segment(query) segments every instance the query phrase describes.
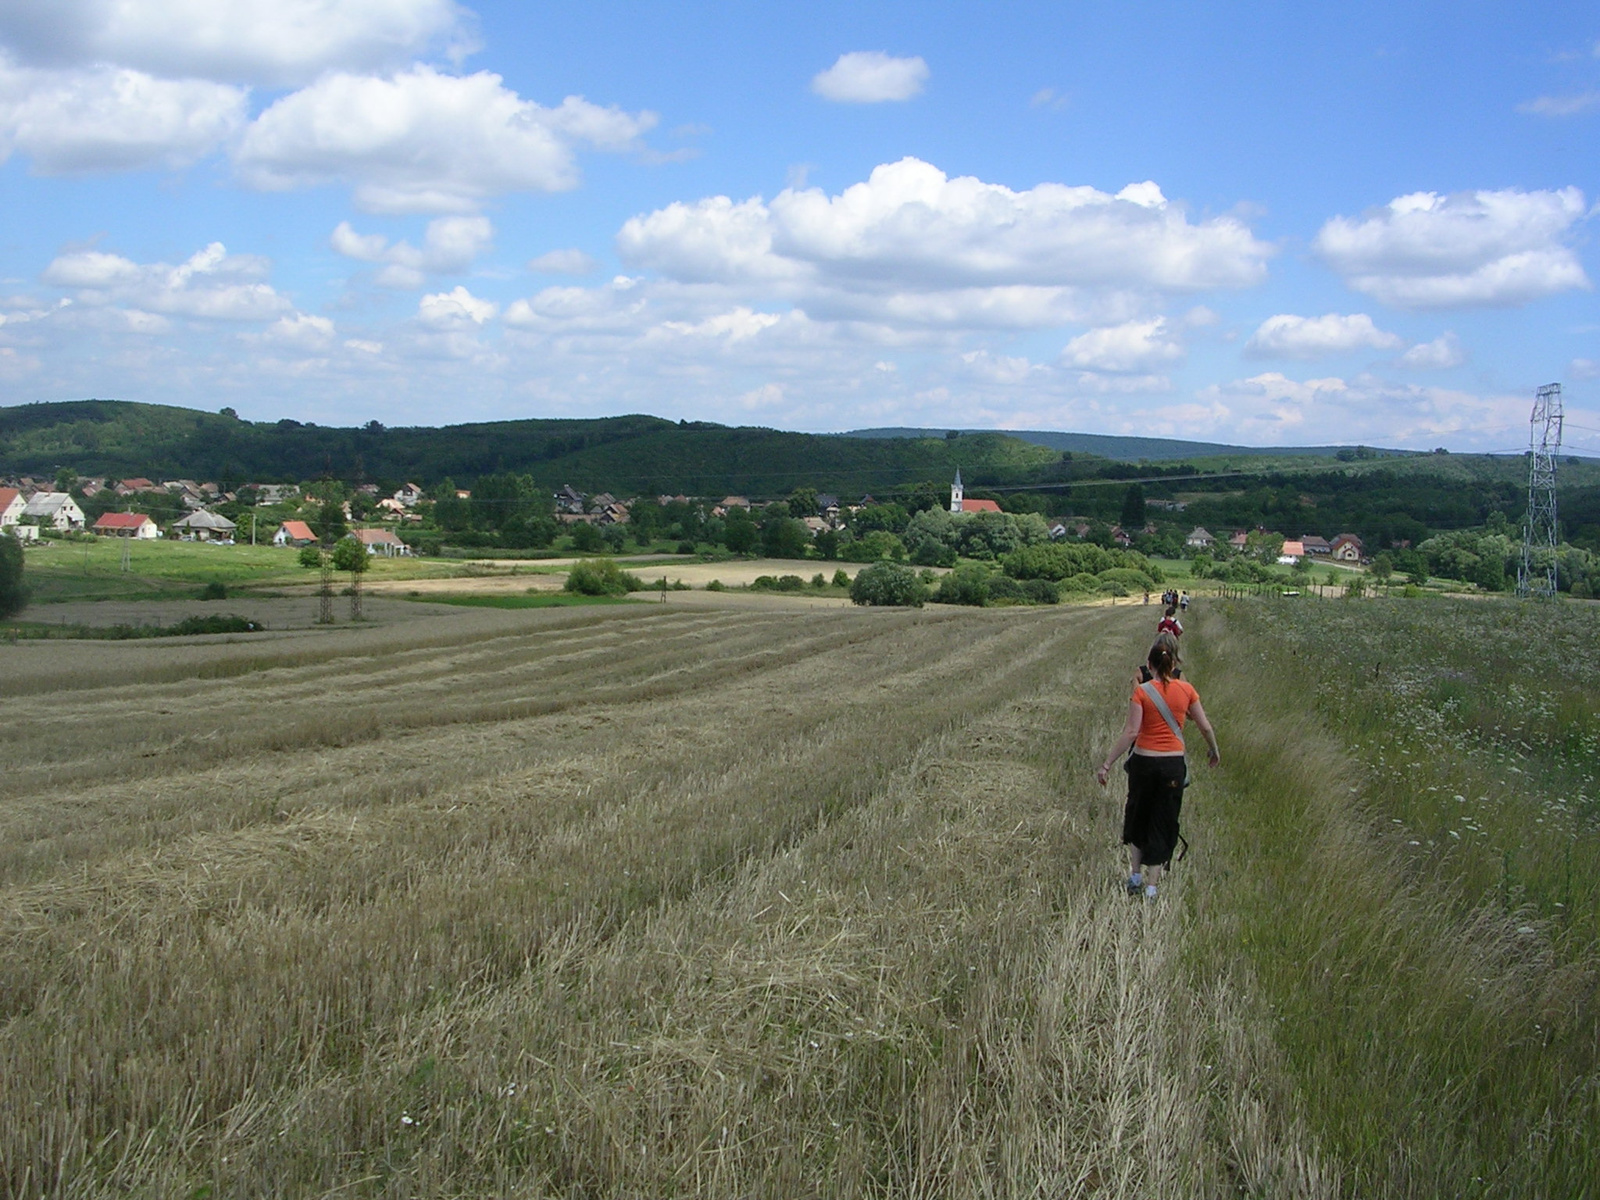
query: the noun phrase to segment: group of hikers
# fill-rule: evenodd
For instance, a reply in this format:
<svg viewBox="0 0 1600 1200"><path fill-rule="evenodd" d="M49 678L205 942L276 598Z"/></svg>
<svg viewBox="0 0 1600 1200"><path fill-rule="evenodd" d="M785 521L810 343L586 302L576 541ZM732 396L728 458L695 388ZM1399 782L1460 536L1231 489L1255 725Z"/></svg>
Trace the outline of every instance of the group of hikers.
<svg viewBox="0 0 1600 1200"><path fill-rule="evenodd" d="M1130 870L1125 886L1129 896L1156 900L1161 872L1169 863L1180 840L1179 817L1188 775L1183 728L1190 718L1206 740L1210 767L1221 762L1216 736L1195 688L1181 678L1179 643L1184 631L1178 617L1180 603L1186 612L1188 597L1171 590L1163 598L1165 609L1153 644L1135 680L1124 727L1096 773L1097 782L1104 787L1116 760L1127 754L1124 769L1128 777L1128 797L1124 811L1122 842L1129 846Z"/></svg>

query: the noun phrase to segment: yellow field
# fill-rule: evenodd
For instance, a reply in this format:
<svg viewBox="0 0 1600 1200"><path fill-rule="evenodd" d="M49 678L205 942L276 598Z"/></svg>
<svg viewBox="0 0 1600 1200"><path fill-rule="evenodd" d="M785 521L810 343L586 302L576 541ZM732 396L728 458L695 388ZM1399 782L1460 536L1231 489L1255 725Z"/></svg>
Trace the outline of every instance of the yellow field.
<svg viewBox="0 0 1600 1200"><path fill-rule="evenodd" d="M1177 868L1158 905L1130 904L1120 889L1120 790L1101 792L1089 773L1119 724L1151 619L1140 607L1028 610L684 609L671 602L594 610L464 611L426 621L220 645L38 643L0 648L0 687L23 718L5 723L0 812L0 1194L11 1196L1325 1196L1351 1187L1351 1175L1317 1141L1250 974L1219 949L1243 855L1217 818L1241 797L1212 780L1185 813L1191 840L1210 849ZM1213 713L1229 747L1228 702Z"/></svg>

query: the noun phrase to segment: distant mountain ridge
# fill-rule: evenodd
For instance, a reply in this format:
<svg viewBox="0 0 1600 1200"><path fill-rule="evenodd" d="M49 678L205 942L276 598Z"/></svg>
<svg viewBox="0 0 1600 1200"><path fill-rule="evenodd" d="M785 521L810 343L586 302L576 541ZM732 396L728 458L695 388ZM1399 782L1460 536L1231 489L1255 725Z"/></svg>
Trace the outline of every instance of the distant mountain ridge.
<svg viewBox="0 0 1600 1200"><path fill-rule="evenodd" d="M964 436L979 433L1001 433L1020 440L1059 451L1090 454L1118 461L1165 461L1235 455L1258 456L1332 456L1349 445L1335 445L1308 447L1259 447L1151 437L1130 437L1056 431L1009 430L955 430L902 427L885 427L849 431L841 436L875 439L900 438L922 439L947 437L951 431ZM1377 454L1383 456L1403 456L1414 452L1374 448Z"/></svg>

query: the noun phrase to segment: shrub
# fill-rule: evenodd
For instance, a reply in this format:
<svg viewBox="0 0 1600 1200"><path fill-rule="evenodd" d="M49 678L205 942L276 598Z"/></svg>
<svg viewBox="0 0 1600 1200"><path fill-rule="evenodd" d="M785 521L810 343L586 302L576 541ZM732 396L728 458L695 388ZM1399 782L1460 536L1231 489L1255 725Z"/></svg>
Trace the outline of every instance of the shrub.
<svg viewBox="0 0 1600 1200"><path fill-rule="evenodd" d="M1057 604L1060 600L1060 589L1055 583L1042 579L1024 580L1020 585L1021 589L1028 602L1036 604Z"/></svg>
<svg viewBox="0 0 1600 1200"><path fill-rule="evenodd" d="M838 556L848 561L861 562L871 562L887 559L904 560L906 548L897 536L885 530L873 530L857 540L841 545Z"/></svg>
<svg viewBox="0 0 1600 1200"><path fill-rule="evenodd" d="M724 585L719 579L712 579L706 584L705 589L710 592L722 592L726 590Z"/></svg>
<svg viewBox="0 0 1600 1200"><path fill-rule="evenodd" d="M979 564L968 564L955 569L942 577L932 598L938 603L971 606L983 606L988 601L990 573L989 569Z"/></svg>
<svg viewBox="0 0 1600 1200"><path fill-rule="evenodd" d="M835 572L832 579L832 586L839 588L848 590L851 586L851 579L849 575L843 568L838 568Z"/></svg>
<svg viewBox="0 0 1600 1200"><path fill-rule="evenodd" d="M825 589L828 585L825 577L820 571L813 576L811 582L811 586L815 589L820 590Z"/></svg>
<svg viewBox="0 0 1600 1200"><path fill-rule="evenodd" d="M322 552L316 544L308 544L300 548L297 559L299 565L305 568L314 569L320 567L322 559Z"/></svg>
<svg viewBox="0 0 1600 1200"><path fill-rule="evenodd" d="M583 560L574 565L564 585L564 590L574 593L595 596L609 595L616 596L643 589L644 585L637 577L620 569L615 562L608 560Z"/></svg>
<svg viewBox="0 0 1600 1200"><path fill-rule="evenodd" d="M1084 572L1073 575L1061 581L1061 590L1082 594L1098 593L1101 588L1101 582L1097 576L1091 573Z"/></svg>
<svg viewBox="0 0 1600 1200"><path fill-rule="evenodd" d="M857 605L870 606L898 606L921 607L926 600L926 589L909 568L886 562L876 562L864 568L855 578L850 587L851 600Z"/></svg>
<svg viewBox="0 0 1600 1200"><path fill-rule="evenodd" d="M1099 571L1098 577L1102 584L1115 595L1125 595L1131 592L1147 591L1155 589L1155 581L1147 574L1142 571L1123 567ZM1117 586L1125 590L1113 591Z"/></svg>
<svg viewBox="0 0 1600 1200"><path fill-rule="evenodd" d="M677 544L676 552L681 555L693 555L698 552L695 543L691 541L682 541Z"/></svg>
<svg viewBox="0 0 1600 1200"><path fill-rule="evenodd" d="M204 585L199 593L199 599L203 601L210 601L223 600L227 598L227 589L223 583L216 581L212 581Z"/></svg>
<svg viewBox="0 0 1600 1200"><path fill-rule="evenodd" d="M22 544L17 538L0 533L0 617L9 616L21 610L27 603L27 590L24 583L24 552Z"/></svg>
<svg viewBox="0 0 1600 1200"><path fill-rule="evenodd" d="M1026 596L1020 584L1015 580L1003 574L996 574L988 580L988 595L990 603L1018 603L1026 601Z"/></svg>

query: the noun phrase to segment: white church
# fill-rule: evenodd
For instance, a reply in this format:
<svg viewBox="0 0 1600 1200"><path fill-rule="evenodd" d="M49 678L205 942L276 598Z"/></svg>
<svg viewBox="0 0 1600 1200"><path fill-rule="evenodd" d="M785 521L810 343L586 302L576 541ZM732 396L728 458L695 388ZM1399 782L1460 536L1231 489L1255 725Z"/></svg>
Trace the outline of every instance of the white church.
<svg viewBox="0 0 1600 1200"><path fill-rule="evenodd" d="M950 513L955 514L986 512L1002 512L1001 508L996 501L984 499L966 499L963 494L964 490L959 468L958 467L951 488Z"/></svg>

